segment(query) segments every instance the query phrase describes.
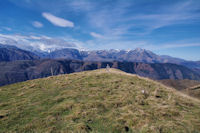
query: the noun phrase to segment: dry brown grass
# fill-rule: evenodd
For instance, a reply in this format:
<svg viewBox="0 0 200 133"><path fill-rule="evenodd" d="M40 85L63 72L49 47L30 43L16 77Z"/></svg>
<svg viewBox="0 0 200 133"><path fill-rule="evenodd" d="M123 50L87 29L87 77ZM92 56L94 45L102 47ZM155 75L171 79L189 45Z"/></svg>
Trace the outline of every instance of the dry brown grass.
<svg viewBox="0 0 200 133"><path fill-rule="evenodd" d="M105 69L99 69L99 70L76 73L65 75L60 75L42 79L38 79L6 86L0 88L0 126L1 132L200 132L200 103L198 99L192 98L177 91L152 80L123 72L115 69L110 69L109 72ZM145 93L141 92L145 89Z"/></svg>

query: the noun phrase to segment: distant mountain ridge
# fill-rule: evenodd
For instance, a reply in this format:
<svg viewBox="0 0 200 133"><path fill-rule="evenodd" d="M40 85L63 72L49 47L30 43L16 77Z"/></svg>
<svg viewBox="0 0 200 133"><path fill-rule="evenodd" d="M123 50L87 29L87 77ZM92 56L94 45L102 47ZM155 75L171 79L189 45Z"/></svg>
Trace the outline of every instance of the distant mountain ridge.
<svg viewBox="0 0 200 133"><path fill-rule="evenodd" d="M169 63L169 64L173 63L174 64L186 66L188 68L192 70L186 70L186 68L184 73L188 72L190 73L194 73L198 75L200 75L200 63L198 60L197 62L193 61L189 61L164 55L160 56L148 50L138 48L134 50L113 50L115 49L107 50L99 50L85 51L72 48L68 48L57 50L47 53L41 53L26 51L13 46L5 45L0 45L0 62L3 61L27 60L49 59L57 59L78 60L83 62L81 63L94 62L129 62L147 63L145 64L154 63L150 65L153 66L153 64L161 63ZM165 80L166 79L165 75L162 75L156 76L157 74L156 73L161 73L166 70L160 69L164 66L167 66L167 64L166 65L162 65L162 67L156 67L152 70L154 70L158 71L153 75L152 73L148 76L147 72L143 75L143 73L139 72L133 72L139 74L142 76L146 76L155 79L159 79L165 77ZM124 71L128 72L126 68L128 64L128 63L122 67L125 67L120 69L124 69ZM192 78L190 75L189 78L190 79L198 80L198 78ZM150 72L151 68L147 70L144 71ZM181 79L181 75L176 79ZM147 67L143 65L144 69L146 67L148 68L148 64ZM11 65L16 65L15 62ZM169 69L172 66L168 65ZM173 77L168 77L169 79L172 78L173 80ZM165 74L168 75L173 75L171 74ZM10 77L9 75L8 78Z"/></svg>
<svg viewBox="0 0 200 133"><path fill-rule="evenodd" d="M200 80L200 75L191 70L186 67L179 65L167 63L148 63L126 62L120 62L114 61L104 62L80 61L76 60L56 59L43 59L39 60L33 60L5 62L0 62L0 85L4 85L23 81L45 77L53 75L63 74L83 71L88 70L93 70L101 68L105 68L108 63L112 68L116 68L126 72L136 74L144 77L148 77L152 79L183 79Z"/></svg>
<svg viewBox="0 0 200 133"><path fill-rule="evenodd" d="M186 66L186 67L194 69L200 69L200 62L198 61L186 61L186 60L173 57L165 55L158 55L148 50L138 48L134 50L113 50L115 49L107 50L98 50L84 51L80 51L76 49L72 49L66 48L68 49L62 49L54 51L50 53L46 56L46 58L59 59L71 59L87 61L120 61L135 62L154 63L172 63Z"/></svg>
<svg viewBox="0 0 200 133"><path fill-rule="evenodd" d="M14 46L5 45L1 45L0 43L0 61L8 61L23 60L33 60L41 58L35 54L31 52L20 49Z"/></svg>
<svg viewBox="0 0 200 133"><path fill-rule="evenodd" d="M138 49L126 51L127 50L103 50L91 51L81 52L81 55L85 55L83 56L83 60L92 61L103 61L107 60L126 61L131 62L129 61L136 62L142 62L155 63L160 61L160 57L152 52L147 50L136 48Z"/></svg>
<svg viewBox="0 0 200 133"><path fill-rule="evenodd" d="M11 50L9 51L1 52L1 56L6 56L11 54L17 58L5 59L4 60L0 58L0 61L7 61L29 59L47 58L52 59L69 59L73 60L92 61L121 61L134 62L155 63L172 63L186 66L186 67L194 69L195 71L199 71L200 67L200 61L187 61L183 59L175 58L170 56L164 55L158 55L148 50L137 48L134 50L117 50L113 49L109 50L89 50L91 51L84 50L80 50L73 48L66 48L53 51L49 52L50 53L45 52L41 52L31 51L22 50L16 47L8 45L0 45L0 49L4 49L5 48ZM21 50L20 52L25 54L20 54L21 58L16 54L19 54L14 51ZM25 55L29 54L28 55L28 56Z"/></svg>

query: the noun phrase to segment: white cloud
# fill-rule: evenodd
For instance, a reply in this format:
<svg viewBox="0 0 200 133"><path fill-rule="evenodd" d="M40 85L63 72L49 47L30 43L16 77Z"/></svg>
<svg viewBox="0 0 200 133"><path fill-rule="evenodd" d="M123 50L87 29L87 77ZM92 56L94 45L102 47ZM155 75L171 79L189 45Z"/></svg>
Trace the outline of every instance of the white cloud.
<svg viewBox="0 0 200 133"><path fill-rule="evenodd" d="M55 16L49 13L44 12L43 14L42 12L42 16L48 20L49 21L56 26L63 27L74 27L74 23L68 20Z"/></svg>
<svg viewBox="0 0 200 133"><path fill-rule="evenodd" d="M103 36L97 33L93 32L91 32L90 35L96 38L103 38Z"/></svg>
<svg viewBox="0 0 200 133"><path fill-rule="evenodd" d="M42 28L43 26L43 24L42 23L37 21L33 21L32 24L34 27L38 28Z"/></svg>
<svg viewBox="0 0 200 133"><path fill-rule="evenodd" d="M73 40L69 39L70 40L66 40L59 38L54 38L46 36L36 36L30 35L32 36L13 35L0 34L0 44L13 45L18 47L22 49L24 49L30 51L47 51L45 52L52 51L57 49L68 48L80 48L78 41ZM66 37L65 39L67 39Z"/></svg>
<svg viewBox="0 0 200 133"><path fill-rule="evenodd" d="M13 29L9 27L4 27L2 28L8 31L11 31Z"/></svg>
<svg viewBox="0 0 200 133"><path fill-rule="evenodd" d="M31 35L30 37L31 39L40 40L42 38L40 37Z"/></svg>

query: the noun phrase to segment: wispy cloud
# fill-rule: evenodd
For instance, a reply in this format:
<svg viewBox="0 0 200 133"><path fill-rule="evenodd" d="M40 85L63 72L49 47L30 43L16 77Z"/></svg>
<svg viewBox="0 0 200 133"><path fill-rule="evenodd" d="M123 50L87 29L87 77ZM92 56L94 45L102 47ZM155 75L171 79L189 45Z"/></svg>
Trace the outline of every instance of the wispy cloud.
<svg viewBox="0 0 200 133"><path fill-rule="evenodd" d="M101 36L103 35L93 32L90 32L90 35L96 38L100 38L100 39L105 37Z"/></svg>
<svg viewBox="0 0 200 133"><path fill-rule="evenodd" d="M178 48L183 48L196 47L200 47L200 44L198 40L197 41L191 40L186 40L182 41L178 41L174 42L172 40L172 42L157 44L153 43L149 41L143 41L145 42L141 45L139 47L150 50L164 50Z"/></svg>
<svg viewBox="0 0 200 133"><path fill-rule="evenodd" d="M44 25L40 22L38 21L34 21L33 20L32 25L37 28L42 28L43 26Z"/></svg>
<svg viewBox="0 0 200 133"><path fill-rule="evenodd" d="M172 44L174 43L170 44L163 44L161 47L161 49L176 48L189 47L196 47L200 46L200 43L191 43L187 42L189 43L178 43Z"/></svg>
<svg viewBox="0 0 200 133"><path fill-rule="evenodd" d="M63 27L74 27L74 23L68 20L58 17L46 12L44 12L43 11L42 16L48 20L49 21L56 26Z"/></svg>
<svg viewBox="0 0 200 133"><path fill-rule="evenodd" d="M67 3L75 12L79 11L77 12L83 11L87 11L85 12L90 11L94 9L95 9L95 3L87 0L82 1L84 0L74 0L72 1Z"/></svg>
<svg viewBox="0 0 200 133"><path fill-rule="evenodd" d="M167 26L178 24L188 24L196 22L195 20L198 20L200 16L200 14L197 12L199 9L200 8L196 2L192 0L188 0L190 1L181 1L171 5L160 5L161 9L158 10L161 12L146 13L146 12L139 14L138 14L131 16L126 19L127 21L131 21L138 27L145 28L150 31L149 33L154 30L160 28ZM135 22L140 22L138 23Z"/></svg>
<svg viewBox="0 0 200 133"><path fill-rule="evenodd" d="M114 4L110 5L113 7L111 7L108 5L101 5L99 9L97 6L96 10L93 10L87 13L88 14L89 22L93 27L97 28L104 34L111 35L111 32L113 36L110 38L112 38L121 37L129 35L134 35L141 36L149 34L156 29L168 26L180 24L190 24L195 22L199 19L200 15L197 11L198 11L200 7L197 5L199 4L192 0L188 1L185 1L175 2L172 4L160 4L159 7L159 12L153 8L152 6L151 11L147 12L145 9L139 8L142 10L138 11L133 9L136 8L141 7L143 6L145 2L132 2L128 1L126 2L118 1ZM118 34L114 34L116 29Z"/></svg>
<svg viewBox="0 0 200 133"><path fill-rule="evenodd" d="M2 28L8 31L12 31L12 28L8 27L4 27Z"/></svg>

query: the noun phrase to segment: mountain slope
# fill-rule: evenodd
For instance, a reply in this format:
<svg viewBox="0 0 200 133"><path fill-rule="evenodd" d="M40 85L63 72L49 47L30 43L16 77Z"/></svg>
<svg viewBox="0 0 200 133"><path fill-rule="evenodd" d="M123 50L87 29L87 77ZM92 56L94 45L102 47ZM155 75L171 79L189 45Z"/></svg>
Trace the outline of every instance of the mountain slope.
<svg viewBox="0 0 200 133"><path fill-rule="evenodd" d="M118 67L115 67L126 72L135 73L141 76L148 77L152 79L187 79L196 80L200 80L199 78L199 74L191 70L190 69L183 66L174 64L166 63L149 63L151 64L145 63L138 63L124 62L120 62L122 63L118 63Z"/></svg>
<svg viewBox="0 0 200 133"><path fill-rule="evenodd" d="M160 63L152 64L145 63L123 62L99 62L81 61L67 60L59 59L61 60L42 59L44 60L22 61L4 62L0 62L0 86L7 84L9 84L27 80L45 77L49 76L53 74L54 75L69 73L82 71L87 70L92 70L100 68L105 68L108 63L111 67L119 69L129 73L132 73L137 74L141 76L148 77L154 79L183 79L200 80L200 75L187 68L183 66L172 64L164 64Z"/></svg>
<svg viewBox="0 0 200 133"><path fill-rule="evenodd" d="M158 81L165 85L171 87L172 87L184 93L193 97L199 98L200 100L200 81L192 80L173 80L168 79L164 80L160 80Z"/></svg>
<svg viewBox="0 0 200 133"><path fill-rule="evenodd" d="M40 59L38 58L40 57L35 54L28 51L23 50L13 46L5 45L1 45L0 43L0 61L7 61L22 60L29 60Z"/></svg>
<svg viewBox="0 0 200 133"><path fill-rule="evenodd" d="M176 80L167 79L163 80L159 80L159 82L160 82L167 86L172 87L178 90L182 90L192 87L199 85L200 85L200 81L192 80L184 79L186 80Z"/></svg>
<svg viewBox="0 0 200 133"><path fill-rule="evenodd" d="M82 60L82 58L78 50L77 49L73 49L67 48L65 49L57 50L52 52L47 55L47 58L56 59L71 59L78 60Z"/></svg>
<svg viewBox="0 0 200 133"><path fill-rule="evenodd" d="M195 85L197 86L190 87L186 89L182 90L182 92L186 93L186 94L191 96L194 97L199 98L200 100L200 85Z"/></svg>
<svg viewBox="0 0 200 133"><path fill-rule="evenodd" d="M1 132L196 132L200 131L200 104L199 100L189 97L181 93L150 80L122 72L114 69L110 69L109 72L104 69L99 70L83 72L40 79L24 82L2 87L0 87L0 122Z"/></svg>
<svg viewBox="0 0 200 133"><path fill-rule="evenodd" d="M200 74L200 67L199 69L197 68L193 68L192 70L197 73Z"/></svg>

